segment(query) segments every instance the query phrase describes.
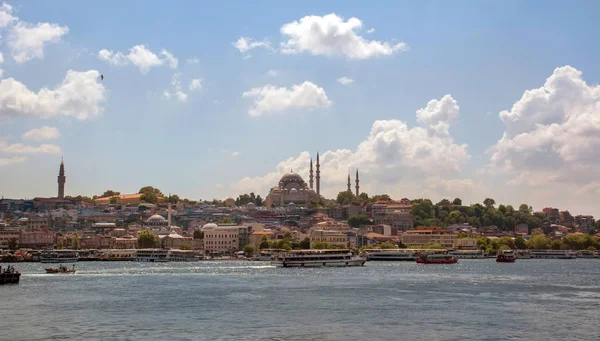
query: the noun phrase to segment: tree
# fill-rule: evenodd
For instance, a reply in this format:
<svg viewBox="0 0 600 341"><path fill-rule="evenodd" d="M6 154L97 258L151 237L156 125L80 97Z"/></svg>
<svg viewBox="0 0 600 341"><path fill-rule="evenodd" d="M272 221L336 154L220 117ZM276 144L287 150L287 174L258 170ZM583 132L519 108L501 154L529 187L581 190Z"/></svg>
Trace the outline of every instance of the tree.
<svg viewBox="0 0 600 341"><path fill-rule="evenodd" d="M73 234L71 237L70 242L71 240L71 248L74 249L78 249L79 247L79 242L77 234Z"/></svg>
<svg viewBox="0 0 600 341"><path fill-rule="evenodd" d="M452 203L453 205L457 206L461 206L462 204L462 200L459 198L455 198Z"/></svg>
<svg viewBox="0 0 600 341"><path fill-rule="evenodd" d="M118 197L114 196L110 198L109 201L110 204L118 204Z"/></svg>
<svg viewBox="0 0 600 341"><path fill-rule="evenodd" d="M539 249L541 250L550 248L552 243L551 239L541 234L534 234L527 243L527 247L530 249Z"/></svg>
<svg viewBox="0 0 600 341"><path fill-rule="evenodd" d="M519 236L515 238L515 245L517 249L522 250L526 249L527 248L525 239L521 236Z"/></svg>
<svg viewBox="0 0 600 341"><path fill-rule="evenodd" d="M180 246L180 250L190 250L192 249L192 245L188 244L183 244Z"/></svg>
<svg viewBox="0 0 600 341"><path fill-rule="evenodd" d="M291 231L287 230L286 230L283 235L283 239L287 241L291 241L293 238L294 237Z"/></svg>
<svg viewBox="0 0 600 341"><path fill-rule="evenodd" d="M521 212L527 214L531 214L532 210L532 207L526 204L521 204L519 207L519 212Z"/></svg>
<svg viewBox="0 0 600 341"><path fill-rule="evenodd" d="M17 238L10 238L8 242L8 249L12 251L18 250L17 249L18 245L18 241Z"/></svg>
<svg viewBox="0 0 600 341"><path fill-rule="evenodd" d="M172 195L170 195L168 199L169 203L174 204L176 204L180 201L180 197L178 195L174 194Z"/></svg>
<svg viewBox="0 0 600 341"><path fill-rule="evenodd" d="M371 202L384 201L390 201L391 199L391 197L389 195L385 194L382 194L378 195L374 195L370 200Z"/></svg>
<svg viewBox="0 0 600 341"><path fill-rule="evenodd" d="M301 249L310 249L310 240L307 236L305 239L301 241L299 246L300 246Z"/></svg>
<svg viewBox="0 0 600 341"><path fill-rule="evenodd" d="M112 197L110 196L120 195L120 192L115 191L108 189L110 190L106 190L99 198Z"/></svg>
<svg viewBox="0 0 600 341"><path fill-rule="evenodd" d="M332 247L329 243L325 242L316 242L314 246L314 249L331 249Z"/></svg>
<svg viewBox="0 0 600 341"><path fill-rule="evenodd" d="M451 212L450 213L446 219L446 223L449 225L461 223L465 220L461 212L457 210L455 210Z"/></svg>
<svg viewBox="0 0 600 341"><path fill-rule="evenodd" d="M219 224L232 224L236 222L231 218L229 217L225 217L218 221Z"/></svg>
<svg viewBox="0 0 600 341"><path fill-rule="evenodd" d="M399 247L397 245L393 243L384 242L380 244L379 243L379 248L384 249L395 249Z"/></svg>
<svg viewBox="0 0 600 341"><path fill-rule="evenodd" d="M254 252L254 248L250 245L245 245L243 249L244 253L247 255L252 255Z"/></svg>
<svg viewBox="0 0 600 341"><path fill-rule="evenodd" d="M163 193L158 189L151 186L145 186L140 189L138 193L142 195L140 199L145 202L150 203L157 203L159 197L164 197Z"/></svg>
<svg viewBox="0 0 600 341"><path fill-rule="evenodd" d="M351 192L345 191L343 191L338 193L336 201L338 205L347 205L353 202L354 196Z"/></svg>
<svg viewBox="0 0 600 341"><path fill-rule="evenodd" d="M360 227L362 225L371 225L371 222L368 216L364 215L353 215L348 219L348 223L351 227L356 228Z"/></svg>
<svg viewBox="0 0 600 341"><path fill-rule="evenodd" d="M493 208L495 204L495 200L490 198L486 198L483 202L484 206L489 209L489 208Z"/></svg>
<svg viewBox="0 0 600 341"><path fill-rule="evenodd" d="M138 237L138 247L141 248L152 248L156 247L158 241L157 238L151 231L147 230L144 230L139 232Z"/></svg>
<svg viewBox="0 0 600 341"><path fill-rule="evenodd" d="M202 231L199 230L195 230L193 234L193 239L202 239L203 235Z"/></svg>
<svg viewBox="0 0 600 341"><path fill-rule="evenodd" d="M369 198L368 194L364 192L360 193L360 194L358 198L361 202L362 203L368 203L370 199Z"/></svg>
<svg viewBox="0 0 600 341"><path fill-rule="evenodd" d="M451 204L451 202L447 199L442 199L441 201L436 204L436 206L450 206Z"/></svg>
<svg viewBox="0 0 600 341"><path fill-rule="evenodd" d="M269 242L266 235L264 235L261 237L261 241L259 245L259 249L268 249L270 246Z"/></svg>
<svg viewBox="0 0 600 341"><path fill-rule="evenodd" d="M259 207L263 206L263 200L260 195L257 195L257 196L254 203L255 203L256 206Z"/></svg>
<svg viewBox="0 0 600 341"><path fill-rule="evenodd" d="M57 238L56 249L60 249L59 250L64 248L64 242L62 237L59 237Z"/></svg>

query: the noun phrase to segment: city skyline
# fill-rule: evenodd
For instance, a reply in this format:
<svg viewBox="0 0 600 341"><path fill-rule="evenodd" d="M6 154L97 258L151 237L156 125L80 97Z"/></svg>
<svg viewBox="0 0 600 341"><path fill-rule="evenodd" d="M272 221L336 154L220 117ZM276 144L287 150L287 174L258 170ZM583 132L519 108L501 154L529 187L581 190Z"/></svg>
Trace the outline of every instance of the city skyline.
<svg viewBox="0 0 600 341"><path fill-rule="evenodd" d="M386 193L395 198L461 198L466 205L489 197L508 205L530 204L535 208L558 207L582 214L598 214L596 203L600 197L600 140L600 72L591 57L599 54L591 29L600 5L579 3L566 8L559 2L547 2L543 6L515 1L472 5L465 3L381 3L373 9L362 8L359 2L308 2L279 8L238 3L240 10L230 14L225 5L186 3L166 9L154 3L130 2L124 10L110 9L109 21L99 15L107 9L92 3L62 2L58 4L11 1L0 4L0 173L4 180L1 196L15 198L56 196L56 167L64 154L67 177L64 195L98 195L108 189L132 194L147 184L192 200L233 197L253 191L264 198L290 168L308 180L310 162L320 151L323 196L330 198L347 189L348 176L360 168L360 190L371 195ZM137 13L131 20L127 10Z"/></svg>

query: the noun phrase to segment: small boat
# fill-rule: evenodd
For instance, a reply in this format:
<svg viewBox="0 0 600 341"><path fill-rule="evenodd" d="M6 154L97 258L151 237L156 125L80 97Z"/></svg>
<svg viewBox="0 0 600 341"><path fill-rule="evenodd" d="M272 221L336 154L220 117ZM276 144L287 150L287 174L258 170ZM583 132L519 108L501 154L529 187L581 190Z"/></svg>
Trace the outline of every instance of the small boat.
<svg viewBox="0 0 600 341"><path fill-rule="evenodd" d="M515 262L516 258L515 253L511 250L501 250L500 252L499 250L496 260L496 262L503 263L511 263Z"/></svg>
<svg viewBox="0 0 600 341"><path fill-rule="evenodd" d="M454 264L458 262L458 259L448 254L422 254L416 261L417 263L422 264Z"/></svg>
<svg viewBox="0 0 600 341"><path fill-rule="evenodd" d="M17 270L16 271L12 265L7 266L9 267L3 269L1 265L0 268L0 284L18 284L20 279L21 274Z"/></svg>
<svg viewBox="0 0 600 341"><path fill-rule="evenodd" d="M61 265L57 268L52 268L54 267L48 268L46 268L46 273L52 274L63 273L75 273L76 271L74 265L71 270L66 267Z"/></svg>

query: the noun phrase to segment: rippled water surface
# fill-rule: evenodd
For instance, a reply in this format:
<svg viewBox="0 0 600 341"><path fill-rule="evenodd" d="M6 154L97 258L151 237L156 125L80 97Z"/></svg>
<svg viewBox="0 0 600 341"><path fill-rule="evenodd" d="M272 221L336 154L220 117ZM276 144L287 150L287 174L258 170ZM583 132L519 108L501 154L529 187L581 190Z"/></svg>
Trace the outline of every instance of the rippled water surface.
<svg viewBox="0 0 600 341"><path fill-rule="evenodd" d="M511 264L498 264L492 259L480 260L462 260L456 265L424 265L400 262L379 263L369 262L362 268L279 269L262 262L242 262L232 261L184 263L83 262L77 264L78 273L70 275L47 275L42 263L22 263L15 266L23 273L20 285L0 286L0 340L392 340L600 340L600 260L590 259L564 260L521 260Z"/></svg>

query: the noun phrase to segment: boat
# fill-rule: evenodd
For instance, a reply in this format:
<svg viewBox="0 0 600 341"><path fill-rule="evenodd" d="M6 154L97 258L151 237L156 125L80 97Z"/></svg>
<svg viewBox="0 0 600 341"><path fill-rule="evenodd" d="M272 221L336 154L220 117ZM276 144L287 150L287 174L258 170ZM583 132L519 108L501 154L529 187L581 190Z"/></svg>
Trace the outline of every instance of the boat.
<svg viewBox="0 0 600 341"><path fill-rule="evenodd" d="M10 265L5 268L0 267L0 285L7 284L18 284L20 280L21 273L19 271L15 270L13 266L11 265Z"/></svg>
<svg viewBox="0 0 600 341"><path fill-rule="evenodd" d="M60 265L59 267L55 268L54 267L48 268L45 269L47 274L68 273L74 273L76 272L75 265L73 265L72 269L68 269L66 266Z"/></svg>
<svg viewBox="0 0 600 341"><path fill-rule="evenodd" d="M136 250L132 249L111 249L103 251L100 257L101 260L106 261L130 261L134 260Z"/></svg>
<svg viewBox="0 0 600 341"><path fill-rule="evenodd" d="M448 252L448 254L458 259L484 259L486 258L483 251L481 250L453 250Z"/></svg>
<svg viewBox="0 0 600 341"><path fill-rule="evenodd" d="M496 258L496 262L503 263L511 263L515 262L516 258L515 254L513 250L500 250Z"/></svg>
<svg viewBox="0 0 600 341"><path fill-rule="evenodd" d="M272 261L277 254L287 251L284 249L261 249L259 256L255 259L258 261Z"/></svg>
<svg viewBox="0 0 600 341"><path fill-rule="evenodd" d="M363 251L363 255L367 258L368 261L415 261L417 258L417 253L415 250L403 249L367 249Z"/></svg>
<svg viewBox="0 0 600 341"><path fill-rule="evenodd" d="M181 262L188 262L199 261L200 257L198 256L197 252L190 250L174 250L174 249L168 251L167 258L168 261Z"/></svg>
<svg viewBox="0 0 600 341"><path fill-rule="evenodd" d="M577 252L578 259L579 258L596 258L597 256L595 251L591 250L581 250Z"/></svg>
<svg viewBox="0 0 600 341"><path fill-rule="evenodd" d="M454 264L458 262L458 259L453 256L449 254L429 254L425 253L420 255L416 262L420 264Z"/></svg>
<svg viewBox="0 0 600 341"><path fill-rule="evenodd" d="M573 259L577 258L577 252L569 250L531 250L531 257L534 259Z"/></svg>
<svg viewBox="0 0 600 341"><path fill-rule="evenodd" d="M271 264L277 267L338 267L363 266L367 260L365 257L355 256L350 250L344 249L327 249L323 250L293 250L278 254L274 258L271 262Z"/></svg>
<svg viewBox="0 0 600 341"><path fill-rule="evenodd" d="M79 256L78 251L74 250L43 250L40 255L40 263L70 263L79 261Z"/></svg>
<svg viewBox="0 0 600 341"><path fill-rule="evenodd" d="M165 249L139 249L135 251L134 260L142 262L167 262L169 261L167 257L169 250Z"/></svg>
<svg viewBox="0 0 600 341"><path fill-rule="evenodd" d="M529 250L515 250L515 257L518 259L530 259L532 258L531 253Z"/></svg>

